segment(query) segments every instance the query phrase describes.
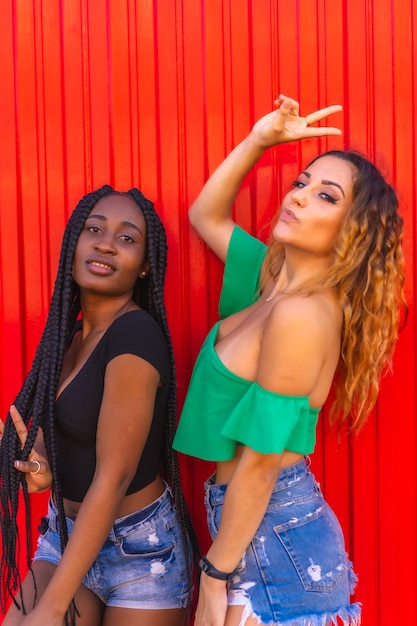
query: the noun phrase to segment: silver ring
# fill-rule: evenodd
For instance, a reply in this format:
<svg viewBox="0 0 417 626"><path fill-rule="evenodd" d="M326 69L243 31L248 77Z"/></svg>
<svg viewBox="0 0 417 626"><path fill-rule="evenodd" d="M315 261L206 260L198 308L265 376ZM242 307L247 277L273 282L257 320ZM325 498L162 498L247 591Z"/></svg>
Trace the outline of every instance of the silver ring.
<svg viewBox="0 0 417 626"><path fill-rule="evenodd" d="M37 468L36 471L32 471L29 473L33 474L37 474L39 473L41 469L41 465L39 461L36 460L31 462L37 464Z"/></svg>

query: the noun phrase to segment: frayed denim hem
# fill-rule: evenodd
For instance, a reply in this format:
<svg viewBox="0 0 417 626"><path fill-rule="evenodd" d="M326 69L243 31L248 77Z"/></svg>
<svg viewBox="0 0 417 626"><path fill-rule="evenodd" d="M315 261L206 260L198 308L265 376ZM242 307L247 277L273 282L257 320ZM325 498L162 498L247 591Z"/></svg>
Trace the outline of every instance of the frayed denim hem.
<svg viewBox="0 0 417 626"><path fill-rule="evenodd" d="M356 574L353 569L352 564L353 563L349 562L350 567L348 572L349 578L350 595L353 595L355 591L358 582L358 578Z"/></svg>
<svg viewBox="0 0 417 626"><path fill-rule="evenodd" d="M260 617L253 612L249 601L244 607L241 620L239 626L244 626L248 618L257 619L259 626L351 626L360 626L361 622L361 603L356 603L352 604L347 607L343 607L334 613L327 612L319 614L305 615L291 618L287 620L276 622L263 622Z"/></svg>

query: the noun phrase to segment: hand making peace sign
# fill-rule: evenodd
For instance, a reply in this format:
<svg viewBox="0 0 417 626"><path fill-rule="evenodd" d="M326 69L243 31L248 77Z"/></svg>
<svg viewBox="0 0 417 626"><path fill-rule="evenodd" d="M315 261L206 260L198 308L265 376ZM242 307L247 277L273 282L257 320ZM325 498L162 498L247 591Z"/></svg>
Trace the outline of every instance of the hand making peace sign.
<svg viewBox="0 0 417 626"><path fill-rule="evenodd" d="M324 126L318 127L312 127L311 125L329 116L342 110L342 105L332 105L310 113L302 118L299 113L299 103L293 99L281 94L275 102L278 108L272 112L267 114L258 120L254 125L252 129L252 134L255 135L260 145L266 148L279 144L309 138L331 135L341 135L341 130L337 128Z"/></svg>
<svg viewBox="0 0 417 626"><path fill-rule="evenodd" d="M40 492L50 488L52 484L52 475L46 454L43 438L43 434L40 428L37 437L27 461L15 460L14 467L25 474L29 493ZM20 414L16 407L13 404L10 408L10 414L21 444L21 449L25 445L28 431ZM0 442L2 440L5 424L0 419Z"/></svg>

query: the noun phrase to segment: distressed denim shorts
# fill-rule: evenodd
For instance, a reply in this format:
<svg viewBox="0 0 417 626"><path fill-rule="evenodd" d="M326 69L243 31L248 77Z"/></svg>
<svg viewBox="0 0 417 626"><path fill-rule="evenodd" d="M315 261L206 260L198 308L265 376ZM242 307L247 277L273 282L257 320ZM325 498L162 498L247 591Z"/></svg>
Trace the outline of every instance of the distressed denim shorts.
<svg viewBox="0 0 417 626"><path fill-rule="evenodd" d="M187 561L180 528L174 507L170 488L166 486L164 493L147 507L121 518L116 519L108 537L92 566L83 580L83 584L102 600L105 605L124 608L143 609L163 609L188 607L191 599L191 586L187 571ZM47 516L41 525L48 528L40 535L33 561L44 560L57 565L61 558L57 510L51 498L49 503ZM74 524L72 519L66 517L69 534Z"/></svg>
<svg viewBox="0 0 417 626"><path fill-rule="evenodd" d="M319 486L309 468L309 458L281 470L264 517L254 537L228 582L228 605L244 605L242 625L249 616L257 618L260 624L280 626L327 626L331 624L360 625L360 604L350 604L350 595L353 591L356 578L346 554L341 527L333 512L324 500ZM213 539L218 531L227 485L215 484L212 476L205 484L205 498L209 530Z"/></svg>

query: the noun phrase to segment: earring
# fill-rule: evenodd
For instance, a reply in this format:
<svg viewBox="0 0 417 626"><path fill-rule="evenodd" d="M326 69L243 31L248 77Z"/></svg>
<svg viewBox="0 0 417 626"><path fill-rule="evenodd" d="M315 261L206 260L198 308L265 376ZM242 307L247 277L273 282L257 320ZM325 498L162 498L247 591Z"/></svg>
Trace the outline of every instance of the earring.
<svg viewBox="0 0 417 626"><path fill-rule="evenodd" d="M141 273L140 271L140 278L142 278L142 279L146 277L146 271L142 271Z"/></svg>

